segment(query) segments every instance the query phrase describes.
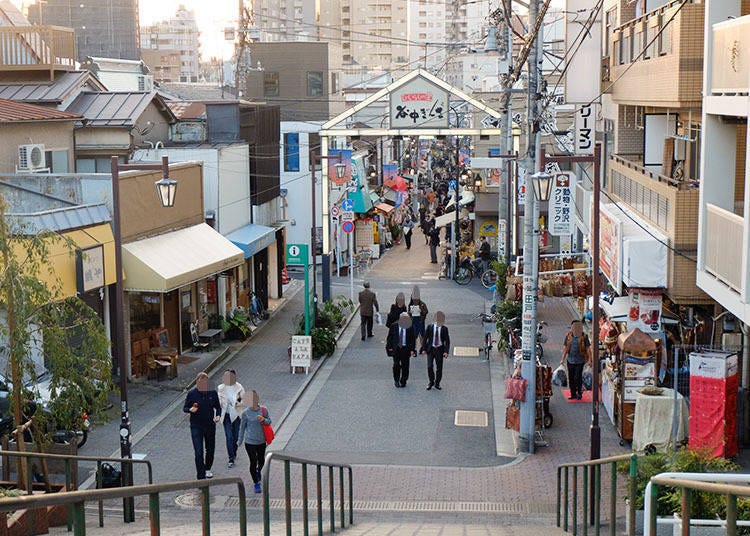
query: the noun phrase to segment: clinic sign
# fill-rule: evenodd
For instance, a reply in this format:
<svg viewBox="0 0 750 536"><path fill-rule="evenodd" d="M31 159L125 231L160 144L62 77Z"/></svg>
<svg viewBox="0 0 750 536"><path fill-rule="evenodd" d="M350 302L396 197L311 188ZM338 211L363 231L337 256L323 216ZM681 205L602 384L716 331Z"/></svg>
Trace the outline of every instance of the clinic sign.
<svg viewBox="0 0 750 536"><path fill-rule="evenodd" d="M390 122L391 128L423 128L448 127L448 106L449 92L422 78L418 77L408 83L390 92Z"/></svg>
<svg viewBox="0 0 750 536"><path fill-rule="evenodd" d="M573 208L573 202L572 195L574 180L574 174L570 172L561 172L553 175L552 187L549 200L549 233L555 236L570 236L575 231L574 221L572 216Z"/></svg>

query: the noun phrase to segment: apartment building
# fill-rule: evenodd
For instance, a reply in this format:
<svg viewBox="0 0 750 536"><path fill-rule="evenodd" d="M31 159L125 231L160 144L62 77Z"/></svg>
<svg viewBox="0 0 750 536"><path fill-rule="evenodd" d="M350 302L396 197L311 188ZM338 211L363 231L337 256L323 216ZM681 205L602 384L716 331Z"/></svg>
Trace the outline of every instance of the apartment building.
<svg viewBox="0 0 750 536"><path fill-rule="evenodd" d="M31 23L37 25L50 25L71 28L75 31L75 48L78 62L83 63L87 57L101 57L134 60L140 60L139 23L138 0L82 0L75 2L68 0L36 0L28 6L28 18Z"/></svg>
<svg viewBox="0 0 750 536"><path fill-rule="evenodd" d="M199 74L199 32L194 12L180 5L174 16L168 19L140 28L143 61L147 64L157 80L169 82L197 82ZM178 78L174 79L175 67L176 62L179 67Z"/></svg>
<svg viewBox="0 0 750 536"><path fill-rule="evenodd" d="M602 112L605 147L605 184L601 202L608 205L606 226L618 232L619 255L607 276L615 292L624 293L624 287L664 287L665 304L687 324L710 318L714 312L713 299L695 284L698 226L699 186L701 160L705 155L701 150L701 109L704 3L699 1L632 0L606 0L603 11ZM647 265L652 277L631 271L633 267ZM649 256L646 251L661 251L665 254Z"/></svg>
<svg viewBox="0 0 750 536"><path fill-rule="evenodd" d="M316 0L252 0L253 24L251 34L252 38L264 42L276 42L317 40L316 5Z"/></svg>
<svg viewBox="0 0 750 536"><path fill-rule="evenodd" d="M702 158L700 167L702 180L699 203L697 284L743 324L742 332L746 334L750 322L750 192L748 162L748 112L750 108L750 64L744 54L750 47L750 0L710 0L705 3L705 52L703 66L704 93L702 123ZM744 338L745 358L743 362L743 387L750 385L750 357L747 337Z"/></svg>

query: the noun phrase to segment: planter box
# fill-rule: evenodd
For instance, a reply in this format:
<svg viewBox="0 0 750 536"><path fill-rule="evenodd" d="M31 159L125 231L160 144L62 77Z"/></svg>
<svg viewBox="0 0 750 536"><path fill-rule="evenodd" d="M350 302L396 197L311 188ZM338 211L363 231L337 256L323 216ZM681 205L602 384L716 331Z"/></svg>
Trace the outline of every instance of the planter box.
<svg viewBox="0 0 750 536"><path fill-rule="evenodd" d="M77 452L77 445L73 444L61 444L53 443L44 449L44 453L76 456ZM2 456L2 479L6 481L10 481L10 472L16 470L18 457L10 456ZM47 460L48 471L52 474L65 474L65 462L62 460ZM31 458L31 463L36 473L42 473L41 462L39 458ZM74 483L77 483L77 463L74 459L71 463L71 478ZM14 442L10 442L5 449L11 451L17 451L17 444ZM26 444L27 452L31 452L36 450L36 444Z"/></svg>
<svg viewBox="0 0 750 536"><path fill-rule="evenodd" d="M14 512L12 516L8 517L0 515L0 536L25 536L30 534L29 530L33 522L34 531L33 534L37 535L42 534L48 534L50 527L64 526L67 522L67 512L65 506L60 505L31 511L27 510L21 510ZM51 484L52 493L65 491L65 485ZM33 486L34 491L44 491L44 485L36 483ZM0 482L1 487L15 486L15 482Z"/></svg>

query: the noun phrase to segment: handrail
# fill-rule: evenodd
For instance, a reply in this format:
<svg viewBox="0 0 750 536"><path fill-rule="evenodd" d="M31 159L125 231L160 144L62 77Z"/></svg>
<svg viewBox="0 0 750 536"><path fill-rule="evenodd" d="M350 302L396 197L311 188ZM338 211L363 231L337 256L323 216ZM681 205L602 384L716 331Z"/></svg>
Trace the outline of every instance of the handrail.
<svg viewBox="0 0 750 536"><path fill-rule="evenodd" d="M200 489L201 495L203 536L210 536L210 504L209 487L236 484L238 489L239 507L239 536L246 536L247 530L246 497L244 483L240 477L223 477L221 478L151 484L128 487L91 490L80 490L50 494L0 498L0 514L7 519L7 512L23 509L30 510L47 507L74 504L73 526L74 536L85 536L85 502L149 495L149 515L152 535L160 534L160 516L159 493Z"/></svg>
<svg viewBox="0 0 750 536"><path fill-rule="evenodd" d="M680 487L683 493L681 518L690 524L690 513L684 509L690 505L685 492L692 489L699 491L703 491L720 494L726 494L729 502L730 497L734 497L735 511L734 519L735 523L733 531L729 530L730 506L728 501L727 508L727 534L734 534L736 530L736 496L750 496L750 485L737 485L737 483L750 484L750 475L733 473L701 473L665 472L652 477L646 487L644 493L646 500L644 506L644 519L648 519L648 524L644 526L644 536L656 534L656 526L657 510L655 502L658 497L658 486Z"/></svg>
<svg viewBox="0 0 750 536"><path fill-rule="evenodd" d="M635 154L619 153L611 155L612 160L620 164L636 171L658 182L665 183L678 189L679 190L688 189L688 187L694 187L699 185L699 181L692 179L676 179L653 171L638 162L624 158L624 156L637 156L642 158L642 154Z"/></svg>
<svg viewBox="0 0 750 536"><path fill-rule="evenodd" d="M630 481L628 517L629 521L629 536L633 536L634 532L635 506L635 479L637 475L637 456L633 454L625 454L579 462L571 462L559 465L557 469L557 496L556 523L557 527L562 527L565 532L569 532L569 512L572 508L572 531L574 536L578 535L578 469L583 468L581 492L582 499L582 532L584 536L588 534L589 523L593 525L594 534L598 535L600 531L601 517L601 467L606 464L611 464L610 479L609 520L609 536L615 536L616 532L617 474L617 462L629 461L629 477ZM572 505L569 499L569 489L572 485ZM572 484L569 485L571 468L572 470ZM591 472L591 487L589 487L589 472ZM591 502L590 518L589 520L589 502Z"/></svg>
<svg viewBox="0 0 750 536"><path fill-rule="evenodd" d="M330 514L330 532L335 533L335 517L334 469L338 467L339 477L340 515L340 528L345 528L346 524L344 490L344 469L348 472L349 525L353 525L353 492L352 467L347 464L328 463L291 456L275 452L266 454L264 466L261 472L262 482L263 526L264 536L270 536L271 532L270 521L270 508L269 491L271 462L275 460L284 461L284 483L285 515L286 535L291 536L292 532L291 519L291 474L290 467L291 463L300 464L302 473L302 512L305 536L309 534L308 513L308 482L307 473L308 465L314 465L316 469L316 491L318 536L323 536L322 474L322 467L328 467L329 508Z"/></svg>
<svg viewBox="0 0 750 536"><path fill-rule="evenodd" d="M72 482L71 462L76 461L95 461L97 465L96 477L97 487L102 487L102 477L101 470L103 462L115 462L121 464L123 476L127 475L126 482L132 482L132 468L130 464L135 463L145 464L148 472L148 484L153 484L153 470L150 460L141 459L72 455L45 453L26 451L22 452L5 449L0 449L0 456L26 458L26 471L27 479L26 488L31 495L32 490L30 465L32 458L42 459L61 460L65 461L65 478L66 490L72 490L77 488L77 482ZM104 520L103 500L98 503L99 521L99 526L103 528ZM68 511L68 529L71 529L72 511ZM128 513L126 521L131 521L132 514Z"/></svg>

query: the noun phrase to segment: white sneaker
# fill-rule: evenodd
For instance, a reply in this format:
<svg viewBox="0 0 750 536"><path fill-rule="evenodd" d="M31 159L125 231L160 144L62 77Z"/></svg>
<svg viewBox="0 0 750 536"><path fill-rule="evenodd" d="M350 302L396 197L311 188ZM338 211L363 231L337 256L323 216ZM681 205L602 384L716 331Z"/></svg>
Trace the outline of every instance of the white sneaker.
<svg viewBox="0 0 750 536"><path fill-rule="evenodd" d="M205 477L209 479L212 478L213 478L213 473L211 471L207 470L205 473Z"/></svg>

